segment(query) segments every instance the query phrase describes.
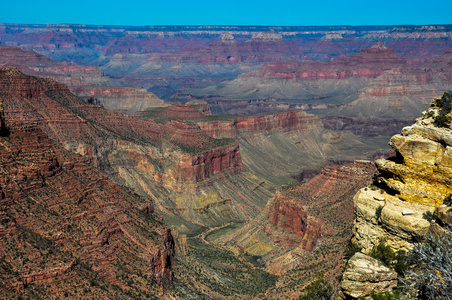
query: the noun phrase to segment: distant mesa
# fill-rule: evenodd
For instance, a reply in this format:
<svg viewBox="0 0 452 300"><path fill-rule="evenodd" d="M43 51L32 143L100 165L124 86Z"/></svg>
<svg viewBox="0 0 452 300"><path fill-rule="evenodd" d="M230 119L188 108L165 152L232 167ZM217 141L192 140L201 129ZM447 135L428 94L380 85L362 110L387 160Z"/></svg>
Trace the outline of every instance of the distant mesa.
<svg viewBox="0 0 452 300"><path fill-rule="evenodd" d="M255 40L272 41L280 41L283 39L281 34L276 32L273 29L268 32L257 32L252 35L251 40Z"/></svg>
<svg viewBox="0 0 452 300"><path fill-rule="evenodd" d="M232 33L231 32L227 32L225 33L224 33L221 39L222 42L227 43L236 43L236 42Z"/></svg>

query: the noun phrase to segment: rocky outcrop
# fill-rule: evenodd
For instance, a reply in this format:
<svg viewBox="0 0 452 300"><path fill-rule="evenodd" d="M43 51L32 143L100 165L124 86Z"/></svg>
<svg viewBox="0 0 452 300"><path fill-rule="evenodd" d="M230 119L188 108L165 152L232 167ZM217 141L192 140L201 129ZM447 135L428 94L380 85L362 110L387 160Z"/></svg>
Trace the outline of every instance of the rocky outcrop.
<svg viewBox="0 0 452 300"><path fill-rule="evenodd" d="M269 218L271 223L275 225L279 228L289 230L302 238L299 246L300 248L308 251L312 251L316 245L317 240L322 236L322 226L323 220L308 215L307 211L303 207L298 201L289 197L277 193L270 209L270 213Z"/></svg>
<svg viewBox="0 0 452 300"><path fill-rule="evenodd" d="M206 132L210 136L217 138L236 138L239 134L256 133L258 132L267 134L275 131L288 132L309 130L321 124L319 119L302 111L289 111L291 112L286 112L237 118L229 121L218 121L198 122L199 127Z"/></svg>
<svg viewBox="0 0 452 300"><path fill-rule="evenodd" d="M205 134L197 125L176 121L165 124L159 124L149 120L143 120L111 112L95 105L89 105L72 95L65 86L48 79L41 79L24 75L14 68L0 70L0 96L3 100L6 123L10 126L20 123L39 125L53 140L59 142L66 148L91 158L102 169L117 177L118 181L130 179L121 177L126 169L143 172L161 186L175 188L185 183L194 185L212 175L230 171L239 173L242 169L240 151L237 143L233 140L215 139ZM133 184L139 184L136 179Z"/></svg>
<svg viewBox="0 0 452 300"><path fill-rule="evenodd" d="M392 291L397 285L397 273L383 265L382 263L377 260L359 252L349 259L343 275L343 279L341 285L341 299L357 299L363 297L366 299L371 299L369 295L373 292L378 293L384 293Z"/></svg>
<svg viewBox="0 0 452 300"><path fill-rule="evenodd" d="M167 229L165 233L163 234L164 238L162 249L158 249L151 258L150 264L151 276L162 289L169 287L172 282L173 278L173 274L175 250L175 242L170 229Z"/></svg>
<svg viewBox="0 0 452 300"><path fill-rule="evenodd" d="M451 185L452 171L450 163L449 149L452 145L451 132L450 128L438 128L433 123L433 117L437 110L433 108L413 125L403 128L402 133L392 137L390 143L396 152L396 156L391 159L381 159L376 161L376 166L380 173L373 186L363 189L357 193L354 199L356 214L353 240L362 247L364 252L368 252L382 238L386 239L388 244L395 250L409 250L414 242L422 238L429 229L430 225L428 215L433 213L436 209L452 191Z"/></svg>

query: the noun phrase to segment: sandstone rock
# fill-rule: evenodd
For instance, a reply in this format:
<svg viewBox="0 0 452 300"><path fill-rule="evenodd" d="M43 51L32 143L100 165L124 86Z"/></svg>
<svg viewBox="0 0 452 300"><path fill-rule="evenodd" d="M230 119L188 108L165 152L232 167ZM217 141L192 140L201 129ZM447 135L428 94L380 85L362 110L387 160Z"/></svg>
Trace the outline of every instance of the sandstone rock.
<svg viewBox="0 0 452 300"><path fill-rule="evenodd" d="M351 297L355 298L366 297L367 300L372 292L381 293L389 292L397 285L397 273L389 269L377 260L358 252L348 261L343 277L341 285L342 293L346 295L346 297Z"/></svg>
<svg viewBox="0 0 452 300"><path fill-rule="evenodd" d="M452 207L444 205L440 205L436 210L436 215L439 220L444 224L449 226L452 225Z"/></svg>
<svg viewBox="0 0 452 300"><path fill-rule="evenodd" d="M386 239L388 245L395 250L411 250L414 241L418 240L427 233L430 227L429 215L436 211L446 223L448 219L447 209L441 205L446 197L452 193L452 169L451 165L452 141L452 131L447 128L439 128L422 121L431 117L426 113L422 118L418 119L414 125L403 128L402 134L393 136L389 142L397 154L393 159L380 159L375 162L380 174L375 183L380 187L376 189L361 190L354 198L355 212L354 241L360 245L366 254L381 238Z"/></svg>

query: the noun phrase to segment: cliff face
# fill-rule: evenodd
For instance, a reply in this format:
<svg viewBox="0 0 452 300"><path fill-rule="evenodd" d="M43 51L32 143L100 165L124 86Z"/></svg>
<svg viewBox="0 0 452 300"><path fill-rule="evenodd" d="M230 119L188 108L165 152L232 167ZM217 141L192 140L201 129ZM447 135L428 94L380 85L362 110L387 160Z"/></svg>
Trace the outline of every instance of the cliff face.
<svg viewBox="0 0 452 300"><path fill-rule="evenodd" d="M270 214L269 219L272 224L279 228L291 231L302 238L298 247L308 251L312 251L316 245L317 240L322 236L322 222L324 220L309 216L307 212L299 202L292 198L278 194L275 197L272 207L270 209ZM280 241L284 243L283 239Z"/></svg>
<svg viewBox="0 0 452 300"><path fill-rule="evenodd" d="M25 74L48 78L67 85L70 91L89 102L101 105L107 109L123 113L132 114L137 111L143 110L150 107L157 107L166 106L163 101L153 94L136 87L119 86L117 82L105 76L102 71L98 66L82 66L67 62L53 61L47 57L31 50L24 51L17 47L5 46L0 46L0 67L6 67L13 66L17 68Z"/></svg>
<svg viewBox="0 0 452 300"><path fill-rule="evenodd" d="M30 297L61 298L65 297L82 298L95 294L106 299L120 298L131 299L139 295L161 295L161 289L172 281L172 264L155 264L156 252L167 261L172 261L174 252L171 243L171 234L153 214L153 204L151 199L138 196L108 180L106 176L93 167L87 159L69 152L54 144L38 126L28 123L25 118L24 122L8 123L8 135L0 137L0 250L2 254L0 262L8 271L0 274L2 282L1 293L5 298ZM3 103L10 101L2 95Z"/></svg>
<svg viewBox="0 0 452 300"><path fill-rule="evenodd" d="M357 161L351 164L331 166L325 168L317 175L306 183L283 186L269 202L261 214L232 233L223 235L213 240L215 244L229 247L233 252L262 256L262 261L265 265L265 270L282 276L278 286L267 291L267 297L272 298L297 298L304 285L314 279L319 271L325 272L330 279L342 273L343 261L342 253L351 235L353 224L353 195L362 187L366 185L375 172L374 164L368 161Z"/></svg>
<svg viewBox="0 0 452 300"><path fill-rule="evenodd" d="M422 237L428 231L431 223L425 215L435 211L452 191L451 184L451 160L449 150L452 145L451 132L450 128L438 128L433 123L433 116L437 109L430 109L431 113L425 115L421 118L417 119L415 124L404 128L401 133L392 137L390 144L398 154L392 159L386 160L382 159L375 161L380 175L375 183L377 187L371 187L360 190L354 198L356 215L353 240L363 247L364 251L368 251L382 238L387 239L387 244L396 250L406 250L412 248L412 243Z"/></svg>
<svg viewBox="0 0 452 300"><path fill-rule="evenodd" d="M237 138L237 135L249 133L263 133L267 134L275 131L288 132L300 130L309 130L320 124L319 119L302 111L293 111L291 112L276 113L270 115L254 116L238 118L230 121L219 121L199 122L198 125L210 136L217 138Z"/></svg>
<svg viewBox="0 0 452 300"><path fill-rule="evenodd" d="M128 168L143 171L152 177L157 184L167 187L176 187L185 183L194 184L212 175L231 170L236 173L242 170L239 146L231 140L220 140L209 137L197 126L175 121L167 124L158 124L149 120L142 120L111 112L94 105L87 104L71 94L65 86L48 79L41 79L24 75L14 68L0 70L0 96L3 100L6 123L10 126L19 123L39 125L53 140L58 142L68 149L87 156L94 160L98 167L111 173L121 171L115 175L120 177L124 170L124 161L129 163Z"/></svg>

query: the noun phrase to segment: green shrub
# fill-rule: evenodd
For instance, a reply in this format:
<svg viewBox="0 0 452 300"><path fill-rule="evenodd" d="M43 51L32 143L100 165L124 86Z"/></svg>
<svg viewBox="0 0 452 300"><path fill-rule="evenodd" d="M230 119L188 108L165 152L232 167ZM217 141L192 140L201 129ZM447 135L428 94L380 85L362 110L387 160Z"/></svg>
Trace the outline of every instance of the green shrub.
<svg viewBox="0 0 452 300"><path fill-rule="evenodd" d="M398 290L393 290L395 291L384 293L376 293L372 292L371 294L371 298L374 300L386 300L401 299L401 292Z"/></svg>
<svg viewBox="0 0 452 300"><path fill-rule="evenodd" d="M423 219L427 220L427 221L431 222L431 221L436 219L436 217L435 213L432 213L431 211L427 211L423 213Z"/></svg>
<svg viewBox="0 0 452 300"><path fill-rule="evenodd" d="M334 292L332 287L328 280L324 278L324 274L323 273L319 273L316 280L304 288L303 292L306 293L298 299L303 300L309 300L313 299L320 300L328 300L333 299L334 295Z"/></svg>
<svg viewBox="0 0 452 300"><path fill-rule="evenodd" d="M450 93L445 92L441 98L437 100L436 101L436 105L439 109L440 107L439 115L435 116L434 119L434 125L438 127L449 127L451 120L452 119L446 115L451 112L452 108L452 94Z"/></svg>
<svg viewBox="0 0 452 300"><path fill-rule="evenodd" d="M354 243L350 240L349 243L345 249L343 255L346 260L350 259L355 253L361 251L361 247L358 245Z"/></svg>
<svg viewBox="0 0 452 300"><path fill-rule="evenodd" d="M449 127L451 120L451 118L445 115L441 115L441 114L435 117L434 118L434 125L438 127L445 128L445 127Z"/></svg>
<svg viewBox="0 0 452 300"><path fill-rule="evenodd" d="M388 267L392 267L392 265L395 260L396 255L390 246L386 245L386 241L382 238L379 243L376 246L375 244L368 255L378 260Z"/></svg>

